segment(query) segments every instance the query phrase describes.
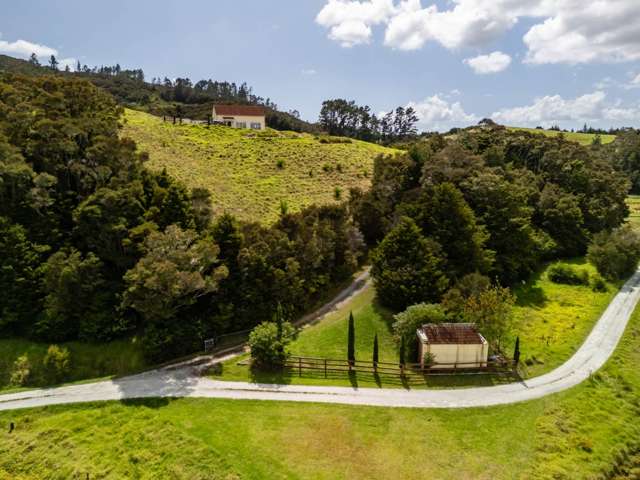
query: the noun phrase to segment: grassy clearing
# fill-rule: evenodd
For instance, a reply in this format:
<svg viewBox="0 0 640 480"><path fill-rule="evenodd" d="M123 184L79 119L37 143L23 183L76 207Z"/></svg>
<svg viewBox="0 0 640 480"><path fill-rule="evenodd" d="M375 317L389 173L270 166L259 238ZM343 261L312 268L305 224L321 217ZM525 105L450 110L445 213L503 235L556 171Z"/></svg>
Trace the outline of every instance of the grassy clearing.
<svg viewBox="0 0 640 480"><path fill-rule="evenodd" d="M60 344L70 350L71 366L67 381L73 382L110 376L118 376L141 370L146 366L141 350L136 342L135 338L124 340L119 340L103 344L90 344L78 342L72 342ZM32 366L31 380L27 386L48 386L50 382L44 370L43 359L46 354L49 344L33 342L21 339L2 339L0 343L0 391L12 388L9 383L11 369L16 359L20 356L26 354Z"/></svg>
<svg viewBox="0 0 640 480"><path fill-rule="evenodd" d="M512 127L508 127L508 130L515 131L524 131L543 135L553 137L560 135L562 133L567 140L574 141L583 145L591 145L597 134L576 133L570 132L561 132L549 130L543 130L532 128ZM615 135L600 135L602 144L612 143L616 137Z"/></svg>
<svg viewBox="0 0 640 480"><path fill-rule="evenodd" d="M630 214L627 220L629 224L635 228L640 228L640 195L630 195L627 199L627 204L630 210Z"/></svg>
<svg viewBox="0 0 640 480"><path fill-rule="evenodd" d="M515 405L478 409L454 410L396 409L351 406L197 399L127 401L55 407L0 413L0 426L15 421L16 431L10 435L3 431L0 446L0 479L71 478L89 478L264 479L348 479L391 478L556 479L564 480L599 478L615 469L632 473L640 446L640 369L640 309L635 312L623 340L609 363L588 381L571 390L539 400Z"/></svg>
<svg viewBox="0 0 640 480"><path fill-rule="evenodd" d="M125 123L122 134L135 140L141 149L150 153L149 167L155 170L166 168L168 172L189 186L206 188L211 191L216 215L227 211L242 219L269 223L278 218L281 200L286 202L292 212L313 204L330 204L346 198L351 187L369 188L374 158L378 155L395 151L377 145L353 140L343 143L328 138L320 139L311 135L269 130L259 133L219 126L175 125L160 118L142 112L127 110ZM338 190L341 198L336 198Z"/></svg>
<svg viewBox="0 0 640 480"><path fill-rule="evenodd" d="M546 269L515 291L518 301L515 311L516 333L520 336L524 376L528 377L540 375L557 367L569 358L580 346L603 311L617 292L619 285L609 284L608 292L600 293L593 292L590 287L558 285L547 279ZM317 324L304 329L293 343L291 349L293 355L342 359L346 359L348 318L350 310L354 312L356 331L356 358L364 360L371 359L374 333L378 333L380 348L380 361L398 362L398 351L392 335L392 313L379 305L375 299L375 291L370 289L355 297L352 301ZM323 372L295 372L273 373L252 372L248 366L240 363L247 359L246 355L238 359L233 359L223 364L221 370L212 373L212 378L239 381L252 381L262 383L308 384L395 388L438 388L456 386L491 385L515 380L511 377L497 376L431 376L411 375L404 382L394 376L374 376L370 374L357 374L350 377L340 373L329 374L326 379ZM574 267L587 270L592 275L596 270L583 259L577 259L570 262ZM512 349L515 342L514 337L507 348Z"/></svg>

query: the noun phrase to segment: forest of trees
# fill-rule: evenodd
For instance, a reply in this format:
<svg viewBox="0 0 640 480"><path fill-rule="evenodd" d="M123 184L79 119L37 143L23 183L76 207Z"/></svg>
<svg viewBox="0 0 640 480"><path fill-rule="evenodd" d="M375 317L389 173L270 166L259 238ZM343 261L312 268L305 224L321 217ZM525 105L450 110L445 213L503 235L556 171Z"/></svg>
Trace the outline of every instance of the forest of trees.
<svg viewBox="0 0 640 480"><path fill-rule="evenodd" d="M584 255L593 236L599 232L612 230L623 223L629 211L625 202L630 183L625 173L615 169L610 154L617 148L585 147L561 139L510 131L500 127L461 131L455 139L438 135L414 144L405 155L377 159L371 191L365 192L354 190L351 194L351 209L368 245L377 247L372 255L373 273L381 300L398 311L419 302L439 302L447 289L468 274L479 272L507 287L527 278L547 260Z"/></svg>
<svg viewBox="0 0 640 480"><path fill-rule="evenodd" d="M319 123L322 129L331 135L345 136L362 140L389 143L400 140L404 140L414 137L417 133L416 126L418 119L415 111L411 108L399 107L379 118L371 112L370 106L358 106L355 102L342 99L324 101L320 112Z"/></svg>
<svg viewBox="0 0 640 480"><path fill-rule="evenodd" d="M145 157L131 140L120 138L118 125L122 110L115 98L84 79L62 75L24 77L6 74L0 77L0 334L57 342L72 340L101 341L138 334L148 358L157 362L200 349L202 340L215 334L252 328L271 317L279 304L288 319L310 307L336 285L348 279L369 255L380 301L397 311L421 302L441 302L442 296L470 274L481 274L504 286L511 286L538 270L545 260L583 255L592 241L622 224L628 213L625 201L630 186L640 189L640 137L637 131L624 132L613 144L585 147L563 139L506 130L498 125L459 131L455 137L436 135L410 140L413 112L400 111L399 129L388 134L402 140L403 153L376 159L370 191L352 190L348 203L306 209L299 213L282 212L279 221L269 227L241 222L229 215L212 218L211 196L205 189L189 190L166 173L146 170ZM336 124L357 137L361 122L350 117ZM602 258L606 248L591 253ZM367 111L356 108L356 117Z"/></svg>
<svg viewBox="0 0 640 480"><path fill-rule="evenodd" d="M141 337L146 354L152 360L163 360L199 349L203 339L224 332L250 328L269 318L278 303L291 315L309 307L327 288L350 277L364 254L362 238L344 206L313 207L297 214L283 214L279 222L269 228L254 224L242 224L228 214L212 220L210 193L198 189L191 191L164 172L153 173L144 168L145 155L136 152L134 141L119 138L118 121L122 111L111 96L85 81L72 78L6 76L0 82L0 334L57 342L72 340L104 341L136 333Z"/></svg>

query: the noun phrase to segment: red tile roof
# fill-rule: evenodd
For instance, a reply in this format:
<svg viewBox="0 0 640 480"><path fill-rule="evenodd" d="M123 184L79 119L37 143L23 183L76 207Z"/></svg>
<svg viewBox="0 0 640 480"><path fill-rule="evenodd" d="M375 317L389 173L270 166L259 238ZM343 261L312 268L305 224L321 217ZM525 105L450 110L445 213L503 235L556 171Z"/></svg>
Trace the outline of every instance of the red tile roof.
<svg viewBox="0 0 640 480"><path fill-rule="evenodd" d="M425 336L428 344L484 344L484 339L480 334L474 324L462 323L458 324L452 323L445 323L443 324L429 324L423 325L421 329Z"/></svg>
<svg viewBox="0 0 640 480"><path fill-rule="evenodd" d="M261 106L245 105L214 105L216 115L223 116L265 116L265 108Z"/></svg>

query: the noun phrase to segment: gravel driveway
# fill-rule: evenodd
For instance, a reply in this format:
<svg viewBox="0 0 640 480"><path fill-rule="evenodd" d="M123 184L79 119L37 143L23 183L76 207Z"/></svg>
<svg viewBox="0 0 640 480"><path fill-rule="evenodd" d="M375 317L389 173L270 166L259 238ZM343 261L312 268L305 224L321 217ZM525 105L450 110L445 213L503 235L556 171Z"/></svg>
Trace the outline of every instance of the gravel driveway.
<svg viewBox="0 0 640 480"><path fill-rule="evenodd" d="M462 389L408 391L400 389L384 389L316 386L273 385L215 381L199 376L198 365L184 364L160 369L116 380L55 388L35 390L0 396L0 410L6 410L82 402L155 397L191 397L331 403L390 407L447 408L482 407L520 402L535 399L568 389L579 384L604 365L614 351L640 298L640 271L626 283L607 308L582 346L566 363L547 374L521 382L497 386ZM351 290L336 303L340 303L367 286L360 283L360 287ZM215 360L224 361L234 356L230 355Z"/></svg>

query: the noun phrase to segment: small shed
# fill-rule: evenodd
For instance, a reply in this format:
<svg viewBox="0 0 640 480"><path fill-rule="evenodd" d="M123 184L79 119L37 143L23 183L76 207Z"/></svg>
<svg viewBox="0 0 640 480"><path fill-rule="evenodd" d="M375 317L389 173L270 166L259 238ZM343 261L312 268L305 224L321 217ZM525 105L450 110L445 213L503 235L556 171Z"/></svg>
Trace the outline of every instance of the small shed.
<svg viewBox="0 0 640 480"><path fill-rule="evenodd" d="M433 357L434 363L431 368L438 369L465 369L486 367L488 359L488 341L479 333L475 324L465 323L445 323L441 324L425 324L417 330L419 345L420 365L425 368L424 360L425 354L430 353Z"/></svg>

